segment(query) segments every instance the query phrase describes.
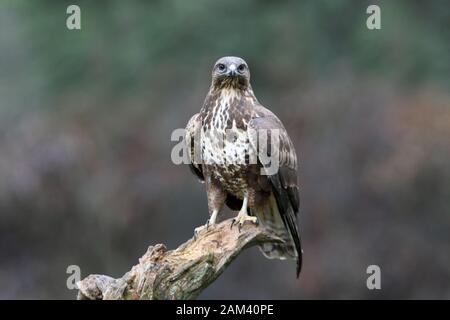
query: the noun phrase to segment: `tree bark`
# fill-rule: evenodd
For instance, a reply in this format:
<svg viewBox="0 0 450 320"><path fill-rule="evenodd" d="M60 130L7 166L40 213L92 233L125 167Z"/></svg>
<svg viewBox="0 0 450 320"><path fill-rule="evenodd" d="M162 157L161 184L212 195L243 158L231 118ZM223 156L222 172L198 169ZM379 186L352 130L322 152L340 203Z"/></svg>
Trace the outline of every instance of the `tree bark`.
<svg viewBox="0 0 450 320"><path fill-rule="evenodd" d="M104 300L153 299L194 299L219 276L232 261L246 248L268 242L282 242L282 240L268 233L263 227L248 223L242 226L241 231L236 225L231 228L232 218L220 223L201 230L196 237L190 239L174 250L167 250L163 244L159 244L149 247L146 253L139 259L139 263L118 280L105 275L90 275L77 283L78 289L78 299Z"/></svg>

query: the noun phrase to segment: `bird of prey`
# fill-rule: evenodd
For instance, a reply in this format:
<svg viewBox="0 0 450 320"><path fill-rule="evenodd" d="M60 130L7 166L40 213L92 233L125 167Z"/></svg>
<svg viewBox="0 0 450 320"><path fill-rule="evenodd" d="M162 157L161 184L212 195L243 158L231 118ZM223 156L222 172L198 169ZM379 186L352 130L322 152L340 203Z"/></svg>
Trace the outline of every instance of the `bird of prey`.
<svg viewBox="0 0 450 320"><path fill-rule="evenodd" d="M210 88L200 112L191 117L187 125L185 139L188 150L191 170L206 186L207 198L210 217L206 226L214 224L218 215L226 204L231 210L239 211L231 226L236 225L240 228L244 222L259 223L269 231L282 239L283 243L262 244L260 247L265 257L283 259L289 258L297 260L297 278L301 270L302 260L302 250L296 220L299 209L299 189L297 179L297 156L292 142L282 123L274 114L259 103L250 84L250 73L248 65L242 58L229 56L221 58L215 63L212 72L212 80ZM278 165L270 173L267 169L268 162L265 156ZM266 143L266 156L260 150L263 139Z"/></svg>

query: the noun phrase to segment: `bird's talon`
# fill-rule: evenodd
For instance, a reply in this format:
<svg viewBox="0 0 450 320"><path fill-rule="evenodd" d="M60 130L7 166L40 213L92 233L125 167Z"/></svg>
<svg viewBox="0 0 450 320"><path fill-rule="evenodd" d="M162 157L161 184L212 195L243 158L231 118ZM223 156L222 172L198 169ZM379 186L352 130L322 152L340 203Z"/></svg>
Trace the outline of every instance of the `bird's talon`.
<svg viewBox="0 0 450 320"><path fill-rule="evenodd" d="M196 228L195 227L194 234L194 240L197 240L199 234L202 230L206 228L206 226L204 225Z"/></svg>
<svg viewBox="0 0 450 320"><path fill-rule="evenodd" d="M254 223L255 225L259 225L259 221L256 216L250 216L246 214L240 214L235 218L234 218L232 222L232 226L237 223L239 231L241 231L242 227L246 221L248 221Z"/></svg>

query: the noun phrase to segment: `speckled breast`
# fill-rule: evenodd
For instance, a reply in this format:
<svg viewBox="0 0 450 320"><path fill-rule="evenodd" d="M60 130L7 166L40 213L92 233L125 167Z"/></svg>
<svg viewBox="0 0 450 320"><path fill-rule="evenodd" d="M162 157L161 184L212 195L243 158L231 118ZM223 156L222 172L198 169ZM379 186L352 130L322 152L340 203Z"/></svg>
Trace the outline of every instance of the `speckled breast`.
<svg viewBox="0 0 450 320"><path fill-rule="evenodd" d="M225 131L224 126L218 125L211 130L202 132L201 142L202 150L202 160L209 168L214 177L219 180L224 188L229 192L239 198L243 198L244 193L247 189L247 176L248 164L252 154L252 149L250 146L246 130L237 129L235 125Z"/></svg>
<svg viewBox="0 0 450 320"><path fill-rule="evenodd" d="M249 143L246 132L241 130L233 131L233 130L225 132L224 130L214 129L218 132L204 132L201 142L202 148L202 157L204 164L210 168L209 172L212 172L215 178L219 180L224 188L229 192L240 198L243 198L244 193L247 188L246 178L248 165L245 164L249 162L251 149Z"/></svg>

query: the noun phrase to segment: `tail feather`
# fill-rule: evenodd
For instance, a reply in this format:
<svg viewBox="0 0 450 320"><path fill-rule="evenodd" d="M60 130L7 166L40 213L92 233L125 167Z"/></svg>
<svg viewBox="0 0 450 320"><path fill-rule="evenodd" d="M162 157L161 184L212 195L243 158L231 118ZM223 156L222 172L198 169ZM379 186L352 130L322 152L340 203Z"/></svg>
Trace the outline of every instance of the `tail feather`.
<svg viewBox="0 0 450 320"><path fill-rule="evenodd" d="M302 252L301 251L298 233L295 220L294 221L295 215L291 206L285 209L292 211L293 212L287 212L282 216L280 213L277 202L273 194L269 197L269 204L260 209L252 213L256 215L263 226L278 236L285 242L280 244L276 243L267 243L260 245L260 249L267 258L272 259L284 259L288 258L297 260L297 277L300 273L302 257L301 256ZM283 217L291 220L288 221L284 221Z"/></svg>

